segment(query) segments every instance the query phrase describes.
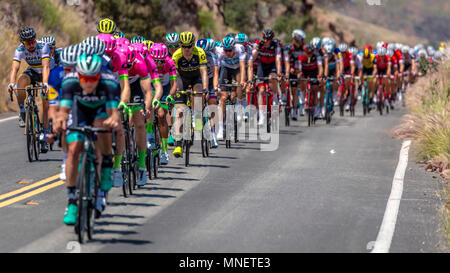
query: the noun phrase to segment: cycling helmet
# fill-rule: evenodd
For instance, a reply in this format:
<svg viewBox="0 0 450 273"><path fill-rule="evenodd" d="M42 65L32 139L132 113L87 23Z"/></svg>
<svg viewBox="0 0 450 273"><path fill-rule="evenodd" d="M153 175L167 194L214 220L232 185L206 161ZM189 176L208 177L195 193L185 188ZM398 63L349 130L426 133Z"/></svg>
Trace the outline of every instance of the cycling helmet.
<svg viewBox="0 0 450 273"><path fill-rule="evenodd" d="M130 65L136 60L137 54L133 47L131 45L129 46L125 46L120 48L119 50L122 55L123 53L123 57L124 55L126 59L126 63Z"/></svg>
<svg viewBox="0 0 450 273"><path fill-rule="evenodd" d="M332 43L332 39L328 37L324 37L322 40L322 44L325 45L331 43Z"/></svg>
<svg viewBox="0 0 450 273"><path fill-rule="evenodd" d="M196 46L201 48L206 52L208 52L208 40L206 39L199 39L198 41L197 39Z"/></svg>
<svg viewBox="0 0 450 273"><path fill-rule="evenodd" d="M435 48L434 50L433 45L432 47L431 45L427 47L427 51L428 55L433 55L435 51Z"/></svg>
<svg viewBox="0 0 450 273"><path fill-rule="evenodd" d="M182 32L180 35L179 39L180 43L182 46L186 46L188 47L194 45L196 38L195 40L195 35L191 32Z"/></svg>
<svg viewBox="0 0 450 273"><path fill-rule="evenodd" d="M179 34L177 33L168 33L165 38L167 44L170 45L178 45L179 43Z"/></svg>
<svg viewBox="0 0 450 273"><path fill-rule="evenodd" d="M262 35L263 39L269 40L273 39L275 35L273 31L274 30L268 29L266 29L262 31Z"/></svg>
<svg viewBox="0 0 450 273"><path fill-rule="evenodd" d="M131 45L130 41L128 39L124 38L116 38L116 48L127 47Z"/></svg>
<svg viewBox="0 0 450 273"><path fill-rule="evenodd" d="M209 52L214 50L216 46L216 42L212 39L210 38L205 39L207 40L207 51Z"/></svg>
<svg viewBox="0 0 450 273"><path fill-rule="evenodd" d="M333 44L332 43L328 43L324 45L324 48L327 53L330 54L334 51L335 48Z"/></svg>
<svg viewBox="0 0 450 273"><path fill-rule="evenodd" d="M369 57L370 54L374 52L373 51L372 46L367 44L367 45L364 46L364 57L367 57L365 58Z"/></svg>
<svg viewBox="0 0 450 273"><path fill-rule="evenodd" d="M146 45L142 43L135 43L131 45L136 52L137 54L141 54L144 58L148 56L149 54L149 53L148 49Z"/></svg>
<svg viewBox="0 0 450 273"><path fill-rule="evenodd" d="M98 24L97 25L97 30L99 33L103 33L110 34L114 33L116 29L116 24L110 19L107 18L100 20Z"/></svg>
<svg viewBox="0 0 450 273"><path fill-rule="evenodd" d="M147 49L150 51L151 46L155 43L154 42L150 40L146 40L141 43L145 45L146 45Z"/></svg>
<svg viewBox="0 0 450 273"><path fill-rule="evenodd" d="M426 58L427 57L427 53L426 53L425 49L420 49L418 53L418 56L421 58Z"/></svg>
<svg viewBox="0 0 450 273"><path fill-rule="evenodd" d="M79 56L81 56L83 54L91 55L96 53L96 52L95 48L89 45L90 44L80 43L80 52Z"/></svg>
<svg viewBox="0 0 450 273"><path fill-rule="evenodd" d="M404 45L401 50L403 54L405 54L409 53L409 47L406 45Z"/></svg>
<svg viewBox="0 0 450 273"><path fill-rule="evenodd" d="M56 43L55 38L52 36L46 36L42 37L41 41L47 44L50 48L51 49L55 47Z"/></svg>
<svg viewBox="0 0 450 273"><path fill-rule="evenodd" d="M377 50L378 55L383 56L387 54L387 48L382 46Z"/></svg>
<svg viewBox="0 0 450 273"><path fill-rule="evenodd" d="M356 56L358 53L358 48L354 47L350 47L348 51L354 56Z"/></svg>
<svg viewBox="0 0 450 273"><path fill-rule="evenodd" d="M235 45L236 41L235 41L234 37L230 36L228 36L224 38L222 42L224 50L225 49L233 49Z"/></svg>
<svg viewBox="0 0 450 273"><path fill-rule="evenodd" d="M340 43L338 47L339 49L342 53L347 51L348 49L348 45L345 43Z"/></svg>
<svg viewBox="0 0 450 273"><path fill-rule="evenodd" d="M125 34L124 33L120 31L116 31L114 34L114 38L125 38Z"/></svg>
<svg viewBox="0 0 450 273"><path fill-rule="evenodd" d="M388 49L387 51L387 55L391 56L391 58L394 54L394 50L392 49Z"/></svg>
<svg viewBox="0 0 450 273"><path fill-rule="evenodd" d="M78 56L76 67L76 71L82 75L89 76L94 76L99 74L101 70L102 66L102 58L99 56L95 54L82 54L79 58Z"/></svg>
<svg viewBox="0 0 450 273"><path fill-rule="evenodd" d="M32 40L36 38L36 33L34 29L30 27L26 26L21 30L19 32L19 37L21 42L28 41Z"/></svg>
<svg viewBox="0 0 450 273"><path fill-rule="evenodd" d="M249 40L247 35L244 33L238 33L235 37L236 42L241 44L246 43L248 43L248 39Z"/></svg>
<svg viewBox="0 0 450 273"><path fill-rule="evenodd" d="M146 40L143 36L138 36L140 35L136 36L135 36L130 40L131 44L137 43L141 43Z"/></svg>
<svg viewBox="0 0 450 273"><path fill-rule="evenodd" d="M306 37L306 35L304 31L299 29L295 29L292 33L292 38L297 40L300 41L304 41L304 40Z"/></svg>
<svg viewBox="0 0 450 273"><path fill-rule="evenodd" d="M311 43L307 43L309 44L305 44L304 47L304 51L309 53L313 52L315 48L314 47Z"/></svg>
<svg viewBox="0 0 450 273"><path fill-rule="evenodd" d="M377 50L384 45L382 44L385 44L384 41L379 41L376 45Z"/></svg>
<svg viewBox="0 0 450 273"><path fill-rule="evenodd" d="M395 50L401 50L403 47L404 46L400 43L395 43Z"/></svg>
<svg viewBox="0 0 450 273"><path fill-rule="evenodd" d="M80 57L81 49L81 44L77 44L75 45L71 45L63 49L60 55L60 61L63 66L68 67L72 67L76 66L79 55Z"/></svg>
<svg viewBox="0 0 450 273"><path fill-rule="evenodd" d="M293 45L291 43L287 43L284 47L283 49L288 52L289 52L289 54L291 53L293 49Z"/></svg>
<svg viewBox="0 0 450 273"><path fill-rule="evenodd" d="M94 36L92 36L87 38L81 43L86 44L93 48L94 50L93 54L96 54L102 56L104 53L106 48L106 44L101 40Z"/></svg>
<svg viewBox="0 0 450 273"><path fill-rule="evenodd" d="M319 50L322 44L322 40L318 37L314 37L311 41L311 42L317 51L318 50Z"/></svg>
<svg viewBox="0 0 450 273"><path fill-rule="evenodd" d="M215 47L220 47L221 48L222 47L222 43L220 41L216 41L215 43Z"/></svg>
<svg viewBox="0 0 450 273"><path fill-rule="evenodd" d="M106 49L105 47L105 52L109 54L113 52L116 48L116 40L112 34L109 34L101 33L97 35L97 38L105 43Z"/></svg>
<svg viewBox="0 0 450 273"><path fill-rule="evenodd" d="M150 56L154 59L160 60L162 59L166 59L169 53L168 54L168 50L167 46L162 43L156 43L151 46Z"/></svg>
<svg viewBox="0 0 450 273"><path fill-rule="evenodd" d="M336 40L332 38L330 38L330 42L335 48L336 46Z"/></svg>
<svg viewBox="0 0 450 273"><path fill-rule="evenodd" d="M385 46L387 45L387 49L390 50L395 50L395 44L391 43L386 43Z"/></svg>

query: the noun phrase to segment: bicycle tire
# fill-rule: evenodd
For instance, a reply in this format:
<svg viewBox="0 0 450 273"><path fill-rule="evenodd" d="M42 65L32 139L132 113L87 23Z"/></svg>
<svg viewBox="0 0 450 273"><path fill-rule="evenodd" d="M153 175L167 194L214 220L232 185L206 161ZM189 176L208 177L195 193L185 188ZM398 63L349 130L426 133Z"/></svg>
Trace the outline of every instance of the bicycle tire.
<svg viewBox="0 0 450 273"><path fill-rule="evenodd" d="M26 132L27 152L29 162L33 162L34 147L32 139L33 138L33 134L31 129L33 128L33 120L30 115L31 115L30 111L27 111L26 114L26 126L25 130Z"/></svg>
<svg viewBox="0 0 450 273"><path fill-rule="evenodd" d="M153 167L154 177L155 179L158 178L158 173L159 163L160 161L159 154L155 156L153 156Z"/></svg>
<svg viewBox="0 0 450 273"><path fill-rule="evenodd" d="M185 167L188 167L189 165L189 158L190 148L190 144L188 140L184 140L184 145L185 145L184 149L185 153Z"/></svg>
<svg viewBox="0 0 450 273"><path fill-rule="evenodd" d="M86 189L90 192L89 196L89 200L87 210L87 235L89 240L92 240L94 231L95 222L95 218L100 218L99 217L99 215L97 216L97 212L95 208L95 204L97 203L98 183L97 182L99 179L97 173L95 173L95 179L86 185ZM92 186L91 188L90 183L93 183L94 183L93 192L91 192Z"/></svg>
<svg viewBox="0 0 450 273"><path fill-rule="evenodd" d="M37 162L39 159L39 155L41 150L41 146L40 139L39 139L41 131L40 128L41 126L39 118L39 113L36 111L34 111L34 135L33 139L34 139L35 158Z"/></svg>
<svg viewBox="0 0 450 273"><path fill-rule="evenodd" d="M78 240L80 244L84 244L84 235L86 227L86 223L87 201L85 198L86 176L86 166L87 156L84 152L81 159L81 169L79 172L77 181L78 191L78 210L77 221L75 225L75 230L78 236Z"/></svg>

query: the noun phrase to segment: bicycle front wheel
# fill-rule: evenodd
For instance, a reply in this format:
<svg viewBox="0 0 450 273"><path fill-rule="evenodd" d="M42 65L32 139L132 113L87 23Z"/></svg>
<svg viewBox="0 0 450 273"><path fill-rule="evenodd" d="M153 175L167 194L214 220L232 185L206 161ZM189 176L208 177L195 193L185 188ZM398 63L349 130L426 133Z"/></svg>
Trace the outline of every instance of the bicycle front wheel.
<svg viewBox="0 0 450 273"><path fill-rule="evenodd" d="M26 126L25 130L26 132L27 152L29 162L32 162L33 160L34 149L33 132L34 128L33 124L33 120L32 115L30 111L27 111L26 114Z"/></svg>
<svg viewBox="0 0 450 273"><path fill-rule="evenodd" d="M78 210L77 221L75 225L75 231L77 234L79 243L84 243L84 236L85 236L88 212L88 201L86 188L87 180L90 178L86 174L86 170L88 169L86 165L87 161L87 157L86 154L83 154L81 160L81 169L78 174L78 179L77 183L79 192L78 195Z"/></svg>

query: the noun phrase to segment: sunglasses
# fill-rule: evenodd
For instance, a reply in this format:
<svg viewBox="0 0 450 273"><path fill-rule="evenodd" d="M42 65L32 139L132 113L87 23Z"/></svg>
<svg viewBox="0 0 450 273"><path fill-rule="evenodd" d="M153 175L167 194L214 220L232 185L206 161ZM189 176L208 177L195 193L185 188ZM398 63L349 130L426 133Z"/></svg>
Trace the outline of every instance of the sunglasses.
<svg viewBox="0 0 450 273"><path fill-rule="evenodd" d="M89 76L81 75L79 72L78 74L80 82L87 83L93 83L97 82L100 78L100 73L94 76Z"/></svg>
<svg viewBox="0 0 450 273"><path fill-rule="evenodd" d="M36 42L35 38L34 40L26 41L21 42L25 45L30 45L36 43Z"/></svg>
<svg viewBox="0 0 450 273"><path fill-rule="evenodd" d="M224 49L225 52L232 52L234 50L232 49Z"/></svg>
<svg viewBox="0 0 450 273"><path fill-rule="evenodd" d="M154 62L157 64L164 64L165 63L165 59L154 59Z"/></svg>
<svg viewBox="0 0 450 273"><path fill-rule="evenodd" d="M188 49L192 48L192 44L191 46L182 46L182 48Z"/></svg>
<svg viewBox="0 0 450 273"><path fill-rule="evenodd" d="M178 48L179 47L178 43L177 45L167 45L168 48Z"/></svg>

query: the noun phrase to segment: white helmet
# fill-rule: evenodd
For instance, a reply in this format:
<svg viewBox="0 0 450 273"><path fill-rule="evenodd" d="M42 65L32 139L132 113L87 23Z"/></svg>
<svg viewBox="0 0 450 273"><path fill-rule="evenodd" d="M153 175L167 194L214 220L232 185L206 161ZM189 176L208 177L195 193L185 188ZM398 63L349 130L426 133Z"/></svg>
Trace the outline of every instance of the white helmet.
<svg viewBox="0 0 450 273"><path fill-rule="evenodd" d="M402 53L404 54L409 53L410 49L407 45L404 45L401 49Z"/></svg>
<svg viewBox="0 0 450 273"><path fill-rule="evenodd" d="M384 43L383 41L380 41L376 44L377 52L379 48L381 48Z"/></svg>
<svg viewBox="0 0 450 273"><path fill-rule="evenodd" d="M422 44L417 44L414 48L415 51L418 51L425 48L424 47Z"/></svg>
<svg viewBox="0 0 450 273"><path fill-rule="evenodd" d="M358 48L354 47L350 47L349 50L350 53L354 56L356 56L358 52Z"/></svg>
<svg viewBox="0 0 450 273"><path fill-rule="evenodd" d="M387 54L387 50L386 48L381 46L377 51L378 55L383 56Z"/></svg>
<svg viewBox="0 0 450 273"><path fill-rule="evenodd" d="M340 43L338 47L341 52L346 52L348 48L348 45L345 43Z"/></svg>
<svg viewBox="0 0 450 273"><path fill-rule="evenodd" d="M427 50L428 55L433 55L435 51L433 47L432 46L428 46L427 49Z"/></svg>
<svg viewBox="0 0 450 273"><path fill-rule="evenodd" d="M388 50L395 50L395 44L393 43L389 43L387 47Z"/></svg>
<svg viewBox="0 0 450 273"><path fill-rule="evenodd" d="M424 58L427 57L427 53L426 53L425 49L420 49L418 53L418 54L420 58Z"/></svg>
<svg viewBox="0 0 450 273"><path fill-rule="evenodd" d="M292 38L297 40L302 41L306 38L306 35L304 31L299 29L295 29L292 33Z"/></svg>
<svg viewBox="0 0 450 273"><path fill-rule="evenodd" d="M320 47L322 43L321 44L321 39L319 37L315 37L311 40L311 44L317 49L319 49L319 47Z"/></svg>
<svg viewBox="0 0 450 273"><path fill-rule="evenodd" d="M394 50L392 49L388 49L387 51L387 55L391 56L391 58L394 54Z"/></svg>
<svg viewBox="0 0 450 273"><path fill-rule="evenodd" d="M325 51L329 54L331 54L334 48L334 45L332 43L328 43L324 45L324 47Z"/></svg>
<svg viewBox="0 0 450 273"><path fill-rule="evenodd" d="M332 43L332 39L328 37L324 37L322 40L322 44L325 45L331 43Z"/></svg>

